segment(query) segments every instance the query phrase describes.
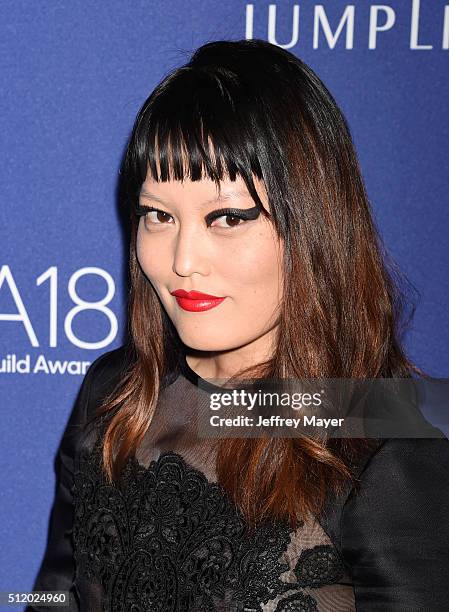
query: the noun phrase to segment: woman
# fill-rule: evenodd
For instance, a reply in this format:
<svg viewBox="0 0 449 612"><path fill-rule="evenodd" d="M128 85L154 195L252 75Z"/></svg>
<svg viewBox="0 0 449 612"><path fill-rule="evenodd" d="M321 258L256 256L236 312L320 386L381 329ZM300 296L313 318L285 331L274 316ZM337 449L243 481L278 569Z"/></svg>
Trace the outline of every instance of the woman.
<svg viewBox="0 0 449 612"><path fill-rule="evenodd" d="M139 112L126 153L123 170L125 202L131 214L129 343L96 359L85 378L59 452L60 474L47 551L34 589L71 591L72 610L152 610L401 611L448 610L448 578L449 442L438 429L426 438L235 437L211 439L197 430L199 416L206 411L208 396L235 381L247 378L407 378L422 372L408 360L400 343L401 296L376 232L347 123L328 90L310 68L289 52L261 40L211 42L198 49L187 64L171 73L157 86Z"/></svg>

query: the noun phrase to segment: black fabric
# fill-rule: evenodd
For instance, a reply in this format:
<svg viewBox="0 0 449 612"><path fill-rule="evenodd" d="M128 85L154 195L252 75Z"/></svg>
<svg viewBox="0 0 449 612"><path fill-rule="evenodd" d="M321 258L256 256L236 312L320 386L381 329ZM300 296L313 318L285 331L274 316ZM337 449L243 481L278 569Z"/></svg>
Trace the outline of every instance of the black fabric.
<svg viewBox="0 0 449 612"><path fill-rule="evenodd" d="M449 442L446 438L424 439L387 439L358 465L361 482L359 493L349 487L340 497L329 499L322 515L305 522L294 532L282 524L267 523L249 537L242 517L216 481L213 447L196 436L195 418L202 405L198 398L198 384L206 393L212 389L181 360L179 375L173 376L162 395L152 424L135 458L128 463L118 487L106 483L99 464L101 436L86 436L85 425L103 397L115 387L131 358L125 346L100 356L90 367L82 385L58 453L58 486L51 517L48 546L36 581L34 590L71 590L70 611L127 610L191 611L238 610L343 612L348 611L446 611L449 607Z"/></svg>
<svg viewBox="0 0 449 612"><path fill-rule="evenodd" d="M449 446L448 439L431 439L393 439L388 441L366 466L362 474L362 488L357 496L352 492L344 506L341 519L340 545L344 558L351 568L357 604L363 610L449 610Z"/></svg>

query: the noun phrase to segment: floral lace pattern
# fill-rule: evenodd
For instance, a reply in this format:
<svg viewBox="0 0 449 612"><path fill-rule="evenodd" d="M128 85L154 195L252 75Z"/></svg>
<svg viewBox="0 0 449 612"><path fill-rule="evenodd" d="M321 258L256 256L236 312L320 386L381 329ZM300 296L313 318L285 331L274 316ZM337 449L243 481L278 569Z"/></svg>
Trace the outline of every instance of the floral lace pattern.
<svg viewBox="0 0 449 612"><path fill-rule="evenodd" d="M74 505L75 513L73 536L77 575L102 587L104 609L113 612L143 611L166 612L202 611L211 612L219 610L249 612L264 610L280 612L318 611L318 605L310 590L338 582L346 571L332 544L320 544L303 550L292 568L283 559L294 530L282 523L265 522L250 535L242 516L220 485L209 481L203 473L187 463L182 456L174 452L164 452L146 468L133 459L128 462L118 485L109 485L101 470L98 449L80 453L74 481ZM289 571L293 579L287 581L280 576Z"/></svg>

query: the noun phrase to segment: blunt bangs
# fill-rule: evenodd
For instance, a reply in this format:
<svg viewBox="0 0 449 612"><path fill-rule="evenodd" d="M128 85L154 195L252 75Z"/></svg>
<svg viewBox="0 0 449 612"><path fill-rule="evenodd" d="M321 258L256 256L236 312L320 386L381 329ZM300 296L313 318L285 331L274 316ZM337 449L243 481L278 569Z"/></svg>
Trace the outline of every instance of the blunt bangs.
<svg viewBox="0 0 449 612"><path fill-rule="evenodd" d="M261 160L269 160L271 147L266 134L259 128L260 122L252 97L245 94L245 89L236 74L215 66L208 69L184 66L169 75L151 94L138 115L128 149L128 173L133 177L134 195L138 192L149 171L153 179L158 182L189 179L195 181L207 177L215 182L219 191L222 179L236 180L237 175L243 179L251 196L266 217L271 217L270 213L265 209L256 191L253 176L263 181L268 169L263 170Z"/></svg>

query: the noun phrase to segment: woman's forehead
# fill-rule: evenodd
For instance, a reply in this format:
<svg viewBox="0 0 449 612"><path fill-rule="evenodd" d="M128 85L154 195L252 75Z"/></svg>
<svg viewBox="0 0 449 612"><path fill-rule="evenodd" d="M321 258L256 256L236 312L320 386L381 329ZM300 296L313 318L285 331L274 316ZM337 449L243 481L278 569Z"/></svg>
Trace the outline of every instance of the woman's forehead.
<svg viewBox="0 0 449 612"><path fill-rule="evenodd" d="M248 200L252 201L252 198L242 177L237 175L235 180L231 180L225 176L218 184L213 180L208 177L204 177L199 180L193 181L187 177L181 180L157 181L152 177L151 173L147 173L147 176L141 187L140 194L141 197L158 201L166 204L175 203L180 199L192 199L205 205L212 204L216 201ZM256 189L262 201L266 201L266 191L262 181L260 181L257 177L253 177Z"/></svg>

